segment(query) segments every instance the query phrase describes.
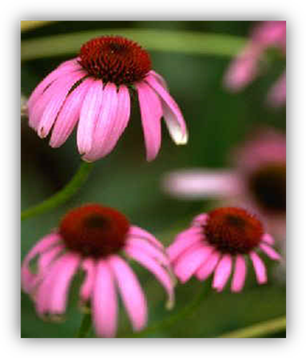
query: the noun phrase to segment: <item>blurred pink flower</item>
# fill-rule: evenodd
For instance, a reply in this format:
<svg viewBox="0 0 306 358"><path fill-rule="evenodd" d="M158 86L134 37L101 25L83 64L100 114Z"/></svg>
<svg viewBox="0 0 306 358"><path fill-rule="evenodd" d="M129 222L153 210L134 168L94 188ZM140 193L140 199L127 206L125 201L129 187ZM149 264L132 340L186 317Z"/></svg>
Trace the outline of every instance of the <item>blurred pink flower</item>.
<svg viewBox="0 0 306 358"><path fill-rule="evenodd" d="M286 218L286 139L284 135L272 129L263 129L253 133L251 138L233 152L232 156L235 166L233 169L225 170L194 169L178 170L166 174L162 180L162 187L169 194L178 198L191 200L212 198L221 199L224 203L238 205L246 206L257 213L266 223L269 231L276 236L285 236Z"/></svg>
<svg viewBox="0 0 306 358"><path fill-rule="evenodd" d="M107 155L113 150L126 127L129 121L131 107L129 90L136 90L138 94L143 129L148 161L153 160L159 152L161 141L161 120L163 116L171 136L176 144L186 144L188 137L185 121L177 104L168 92L165 81L161 76L151 69L151 61L148 53L135 42L118 36L105 36L88 41L82 47L78 57L63 63L46 77L34 90L28 102L29 125L43 138L52 132L50 142L51 147L59 147L66 141L78 122L77 135L77 144L79 152L85 161L94 161Z"/></svg>
<svg viewBox="0 0 306 358"><path fill-rule="evenodd" d="M193 221L190 228L180 233L169 247L167 251L173 266L174 272L182 283L186 283L192 276L196 276L200 280L204 280L214 273L212 286L219 292L223 290L233 271L233 277L231 283L231 291L238 292L242 290L244 286L247 272L247 266L246 259L250 258L253 264L258 284L263 284L267 282L267 276L265 264L257 253L263 253L273 260L280 260L280 255L273 249L274 239L269 234L265 233L262 223L254 216L242 208L226 207L214 210L208 213L198 215Z"/></svg>
<svg viewBox="0 0 306 358"><path fill-rule="evenodd" d="M276 47L286 56L286 21L267 21L261 23L254 27L250 39L248 43L241 53L232 61L224 77L224 86L233 92L240 91L253 81L259 74L260 70L260 64L267 49L271 47ZM286 103L286 74L284 73L279 80L271 90L268 96L268 103L275 107L283 105Z"/></svg>
<svg viewBox="0 0 306 358"><path fill-rule="evenodd" d="M147 322L147 303L142 289L133 271L121 254L139 263L151 272L166 290L169 298L168 305L172 306L174 299L174 287L172 277L170 273L170 264L162 244L152 235L139 227L131 226L124 215L113 209L94 204L90 204L68 212L61 222L59 229L43 238L32 248L23 261L21 274L23 290L32 296L39 316L57 319L65 313L66 309L69 287L73 278L80 268L86 275L79 292L82 306L89 305L91 311L96 332L98 336L112 337L116 335L117 325L117 291L119 292L135 332L143 329ZM37 269L32 273L33 264Z"/></svg>

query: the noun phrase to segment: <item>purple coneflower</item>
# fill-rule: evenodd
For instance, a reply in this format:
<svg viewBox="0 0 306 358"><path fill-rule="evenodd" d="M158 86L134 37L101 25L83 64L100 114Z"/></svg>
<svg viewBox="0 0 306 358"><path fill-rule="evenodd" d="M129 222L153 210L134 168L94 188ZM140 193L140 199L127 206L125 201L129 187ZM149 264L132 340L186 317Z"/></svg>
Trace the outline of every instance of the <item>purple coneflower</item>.
<svg viewBox="0 0 306 358"><path fill-rule="evenodd" d="M242 290L245 283L247 271L247 266L246 259L250 259L253 264L258 284L263 284L267 282L267 275L265 265L258 253L266 254L271 260L279 260L280 256L273 248L274 239L268 234L264 230L262 223L253 215L241 208L231 207L226 207L213 210L213 211L199 215L194 219L190 228L180 233L167 251L174 269L174 272L182 283L187 282L192 276L196 276L200 280L204 280L214 273L213 282L213 288L219 292L223 290L232 273L231 288L232 292L238 292Z"/></svg>
<svg viewBox="0 0 306 358"><path fill-rule="evenodd" d="M138 94L143 129L147 154L147 160L153 160L159 152L161 141L161 120L163 116L171 136L176 144L186 144L188 137L185 121L177 104L168 92L164 79L152 69L151 61L148 53L134 41L118 36L106 36L90 40L82 46L78 57L65 62L48 75L34 90L28 102L29 125L44 139L51 131L50 146L59 147L65 142L77 124L77 144L79 152L84 160L91 162L103 157L112 151L129 122L131 105L130 91L136 90Z"/></svg>
<svg viewBox="0 0 306 358"><path fill-rule="evenodd" d="M62 220L58 229L40 240L25 257L22 267L22 282L23 290L32 296L39 316L44 317L57 318L65 313L70 284L73 278L80 269L86 274L79 291L81 306L87 306L91 309L95 329L98 336L111 337L115 336L117 328L117 292L120 294L135 332L143 329L147 322L147 303L142 289L137 278L126 259L133 259L151 272L165 289L169 297L168 306L173 305L174 295L174 286L170 271L169 261L162 244L152 235L139 227L132 226L124 215L113 209L91 204L69 211ZM37 267L33 273L33 263Z"/></svg>

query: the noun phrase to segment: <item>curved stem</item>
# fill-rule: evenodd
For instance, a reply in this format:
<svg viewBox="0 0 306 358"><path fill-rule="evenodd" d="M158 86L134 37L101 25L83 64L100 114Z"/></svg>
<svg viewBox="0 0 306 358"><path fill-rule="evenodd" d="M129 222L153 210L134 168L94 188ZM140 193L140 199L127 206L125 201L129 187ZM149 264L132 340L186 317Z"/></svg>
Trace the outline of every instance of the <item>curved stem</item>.
<svg viewBox="0 0 306 358"><path fill-rule="evenodd" d="M200 305L203 301L203 295L207 292L206 287L208 287L208 285L202 284L200 289L198 293L190 303L184 307L178 312L172 316L168 317L161 321L148 327L142 331L138 333L133 334L132 338L133 337L137 338L139 337L143 337L154 332L171 326L178 321L189 314L195 313L196 310Z"/></svg>
<svg viewBox="0 0 306 358"><path fill-rule="evenodd" d="M251 338L262 337L276 333L282 331L286 329L286 317L284 316L278 318L259 323L245 328L236 330L222 335L217 338Z"/></svg>
<svg viewBox="0 0 306 358"><path fill-rule="evenodd" d="M231 57L236 55L246 44L246 39L236 36L225 34L218 34L189 31L178 31L151 29L117 29L101 29L92 31L72 33L26 40L21 43L21 60L28 60L47 57L69 55L74 55L78 52L81 45L94 37L110 34L111 35L116 34L130 38L135 41L139 42L142 46L149 50L190 54L199 55L211 55L225 57Z"/></svg>
<svg viewBox="0 0 306 358"><path fill-rule="evenodd" d="M94 165L83 161L78 170L71 180L63 189L58 192L53 196L37 205L29 208L21 212L21 220L23 220L33 216L39 215L52 209L64 203L68 200L80 189L87 179Z"/></svg>
<svg viewBox="0 0 306 358"><path fill-rule="evenodd" d="M88 334L91 327L91 314L89 313L85 313L82 320L81 325L75 336L77 338L86 338L86 337Z"/></svg>

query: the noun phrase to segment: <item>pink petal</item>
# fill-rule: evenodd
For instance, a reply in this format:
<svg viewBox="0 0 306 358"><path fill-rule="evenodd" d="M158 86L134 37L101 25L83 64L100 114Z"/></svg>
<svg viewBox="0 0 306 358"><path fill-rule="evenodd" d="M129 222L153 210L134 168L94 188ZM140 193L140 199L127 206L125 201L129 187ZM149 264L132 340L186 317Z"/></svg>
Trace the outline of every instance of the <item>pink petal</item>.
<svg viewBox="0 0 306 358"><path fill-rule="evenodd" d="M203 265L200 267L196 273L197 278L200 280L204 280L212 274L216 267L218 263L221 256L220 253L215 251L216 252L213 252Z"/></svg>
<svg viewBox="0 0 306 358"><path fill-rule="evenodd" d="M116 85L112 83L108 83L105 87L103 91L102 101L99 115L97 119L95 129L94 127L92 146L90 151L85 153L83 159L90 162L97 160L101 158L106 155L108 147L108 142L113 135L112 131L116 118L118 107L118 96L117 92Z"/></svg>
<svg viewBox="0 0 306 358"><path fill-rule="evenodd" d="M168 295L168 307L172 306L174 299L174 285L169 274L164 270L158 262L139 250L134 248L125 249L126 254L146 268L153 274L162 285L165 289Z"/></svg>
<svg viewBox="0 0 306 358"><path fill-rule="evenodd" d="M279 107L286 104L286 73L284 73L277 81L271 89L268 94L268 96L267 100L270 105L274 107Z"/></svg>
<svg viewBox="0 0 306 358"><path fill-rule="evenodd" d="M29 292L30 287L33 280L36 276L36 275L32 273L29 267L30 261L36 256L49 249L60 242L60 237L57 233L53 233L51 234L46 236L37 243L30 251L26 256L23 262L21 272L21 276L23 289L25 292Z"/></svg>
<svg viewBox="0 0 306 358"><path fill-rule="evenodd" d="M244 285L246 276L246 263L244 257L241 255L237 255L235 264L234 273L231 286L231 290L234 292L238 292L241 291Z"/></svg>
<svg viewBox="0 0 306 358"><path fill-rule="evenodd" d="M67 61L63 63L54 70L44 78L34 90L31 95L29 99L27 104L28 108L30 108L35 105L35 103L43 93L46 88L49 85L54 81L59 79L62 76L66 76L70 73L81 69L81 66L77 63L76 59L72 59Z"/></svg>
<svg viewBox="0 0 306 358"><path fill-rule="evenodd" d="M162 183L163 189L170 195L180 198L193 200L196 199L214 197L220 197L222 198L235 196L241 189L239 183L239 176L235 172L227 171L200 170L189 169L185 170L180 170L172 172L164 176Z"/></svg>
<svg viewBox="0 0 306 358"><path fill-rule="evenodd" d="M93 318L95 326L96 331L99 336L114 337L116 333L117 327L117 299L116 294L113 274L108 262L104 260L100 260L97 265L96 279L93 291Z"/></svg>
<svg viewBox="0 0 306 358"><path fill-rule="evenodd" d="M77 142L79 153L82 155L90 151L92 146L93 136L96 124L101 108L103 90L102 87L102 80L96 80L92 81L84 99L80 112L80 117L78 125L77 134Z"/></svg>
<svg viewBox="0 0 306 358"><path fill-rule="evenodd" d="M168 91L168 87L166 82L162 76L153 70L152 70L148 72L150 73L149 74L153 76L164 88L164 89Z"/></svg>
<svg viewBox="0 0 306 358"><path fill-rule="evenodd" d="M262 243L259 245L261 249L267 256L273 260L280 260L281 258L281 257L273 248L268 245L264 243Z"/></svg>
<svg viewBox="0 0 306 358"><path fill-rule="evenodd" d="M62 256L58 261L58 266L57 270L56 279L53 284L52 291L48 294L50 294L50 313L55 314L62 314L65 312L66 308L69 286L70 286L72 279L76 272L78 268L80 261L80 257L75 254L68 253Z"/></svg>
<svg viewBox="0 0 306 358"><path fill-rule="evenodd" d="M193 218L192 225L197 226L204 226L206 223L209 217L209 215L205 214L201 214L197 215L194 219Z"/></svg>
<svg viewBox="0 0 306 358"><path fill-rule="evenodd" d="M82 304L86 303L90 298L92 293L95 281L96 273L96 265L93 259L88 258L83 261L81 266L84 271L86 272L86 276L82 285L80 289L80 293L81 301Z"/></svg>
<svg viewBox="0 0 306 358"><path fill-rule="evenodd" d="M158 93L162 100L163 115L170 134L172 138L176 144L186 144L188 140L188 135L186 125L184 119L180 110L177 104L167 91L154 76L150 75L146 77L145 81Z"/></svg>
<svg viewBox="0 0 306 358"><path fill-rule="evenodd" d="M111 257L108 261L112 269L118 285L124 304L129 316L133 326L134 330L138 331L144 328L146 324L147 320L147 305L145 297L137 278L131 268L120 257L116 255Z"/></svg>
<svg viewBox="0 0 306 358"><path fill-rule="evenodd" d="M100 128L102 137L98 137L97 141L102 144L99 153L99 158L107 155L113 150L126 127L128 123L130 116L130 96L127 87L122 85L119 89L118 93L113 93L113 97L117 97L117 112L108 117L106 124L106 117L101 120L101 124ZM99 134L99 121L96 130L95 134ZM102 104L102 108L106 111L106 107ZM112 105L115 106L115 104Z"/></svg>
<svg viewBox="0 0 306 358"><path fill-rule="evenodd" d="M57 82L55 86L51 86L48 91L50 96L52 96L46 106L44 110L38 126L37 131L38 135L42 138L46 137L51 129L66 99L69 92L75 83L85 76L81 72L71 73L68 77L65 77Z"/></svg>
<svg viewBox="0 0 306 358"><path fill-rule="evenodd" d="M158 153L160 148L161 142L161 124L162 110L161 103L156 93L145 82L141 82L136 84L136 88L138 92L142 124L144 134L147 153L147 160L150 161L154 159Z"/></svg>
<svg viewBox="0 0 306 358"><path fill-rule="evenodd" d="M196 243L202 241L203 237L201 233L196 233L195 230L191 231L191 229L189 229L182 233L175 240L167 249L167 253L169 257L172 262L175 260L182 254L192 246Z"/></svg>
<svg viewBox="0 0 306 358"><path fill-rule="evenodd" d="M161 249L163 249L163 245L151 234L145 230L139 227L135 226L131 226L128 233L128 236L134 237L138 237L147 240L153 244Z"/></svg>
<svg viewBox="0 0 306 358"><path fill-rule="evenodd" d="M270 235L268 234L264 234L262 238L262 242L263 241L268 244L271 245L273 245L275 242L274 238Z"/></svg>
<svg viewBox="0 0 306 358"><path fill-rule="evenodd" d="M174 267L174 271L176 275L182 283L186 283L203 263L207 260L212 252L213 248L209 246L204 246L201 244L200 246L196 245L195 248L190 249L188 252L178 259Z"/></svg>
<svg viewBox="0 0 306 358"><path fill-rule="evenodd" d="M135 248L145 252L147 254L153 258L154 258L162 264L166 266L170 265L169 264L169 260L166 256L165 253L158 248L147 241L144 240L139 238L129 238L127 241L126 246L127 248L131 248L131 249Z"/></svg>
<svg viewBox="0 0 306 358"><path fill-rule="evenodd" d="M79 119L80 113L84 98L89 88L94 82L91 78L86 79L69 94L62 109L61 110L55 123L50 141L50 146L55 148L61 146L67 139L73 130L75 126Z"/></svg>
<svg viewBox="0 0 306 358"><path fill-rule="evenodd" d="M265 265L261 259L255 252L251 252L250 255L254 268L257 280L257 281L259 284L263 284L267 282L267 278L266 269Z"/></svg>
<svg viewBox="0 0 306 358"><path fill-rule="evenodd" d="M230 276L232 268L232 260L231 256L226 254L221 259L215 271L212 288L213 287L219 292L221 292L225 286Z"/></svg>

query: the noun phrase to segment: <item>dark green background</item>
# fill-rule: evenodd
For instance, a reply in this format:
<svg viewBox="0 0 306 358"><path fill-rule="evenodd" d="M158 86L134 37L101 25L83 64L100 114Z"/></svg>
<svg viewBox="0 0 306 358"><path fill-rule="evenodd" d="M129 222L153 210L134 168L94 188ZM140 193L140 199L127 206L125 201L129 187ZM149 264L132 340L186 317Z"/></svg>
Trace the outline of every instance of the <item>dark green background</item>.
<svg viewBox="0 0 306 358"><path fill-rule="evenodd" d="M210 208L213 203L200 201L186 202L167 197L160 189L160 179L164 172L179 168L205 167L218 168L228 165L228 152L245 138L246 134L258 125L269 125L285 131L286 112L284 108L276 110L266 107L265 100L267 92L282 71L284 64L281 60L273 61L261 77L239 94L231 94L222 89L222 79L230 59L211 56L198 56L160 52L151 52L154 70L163 75L167 81L172 94L181 107L189 129L190 136L188 145L176 147L171 140L164 125L161 151L156 160L150 163L145 162L145 153L138 104L134 103L132 116L128 127L116 148L109 156L97 162L89 180L76 196L65 205L49 213L22 221L21 250L22 259L34 243L56 226L67 209L89 202L96 202L111 206L125 213L132 222L157 235L166 245L170 243L178 230L185 228L191 218L202 210ZM264 286L260 287L256 285L253 271L250 267L246 289L240 294L231 294L228 288L220 295L208 289L207 297L197 312L164 331L158 331L151 335L155 337L214 337L226 332L285 314L286 299L284 286L272 279ZM41 140L27 125L25 117L21 124L22 140L22 210L39 202L59 190L71 178L81 162L76 147L75 135L71 137L64 146L56 150L48 146L48 140ZM193 22L58 22L25 33L21 40L92 29L117 28L151 28L194 31L231 34L246 37L254 23L233 21ZM37 318L30 298L22 293L21 300L21 337L73 337L80 324L81 316L77 307L77 287L80 280L76 279L73 286L66 322L61 324L47 323ZM57 57L24 62L21 66L21 88L23 94L28 95L45 75L67 58ZM164 308L165 294L149 273L135 265L136 269L147 295L149 307L149 325L170 314ZM174 311L187 304L203 284L192 280L185 285L177 287L177 304ZM119 336L131 333L130 326L124 311L121 307ZM274 266L269 269L269 275L273 276ZM277 335L283 337L285 333Z"/></svg>

